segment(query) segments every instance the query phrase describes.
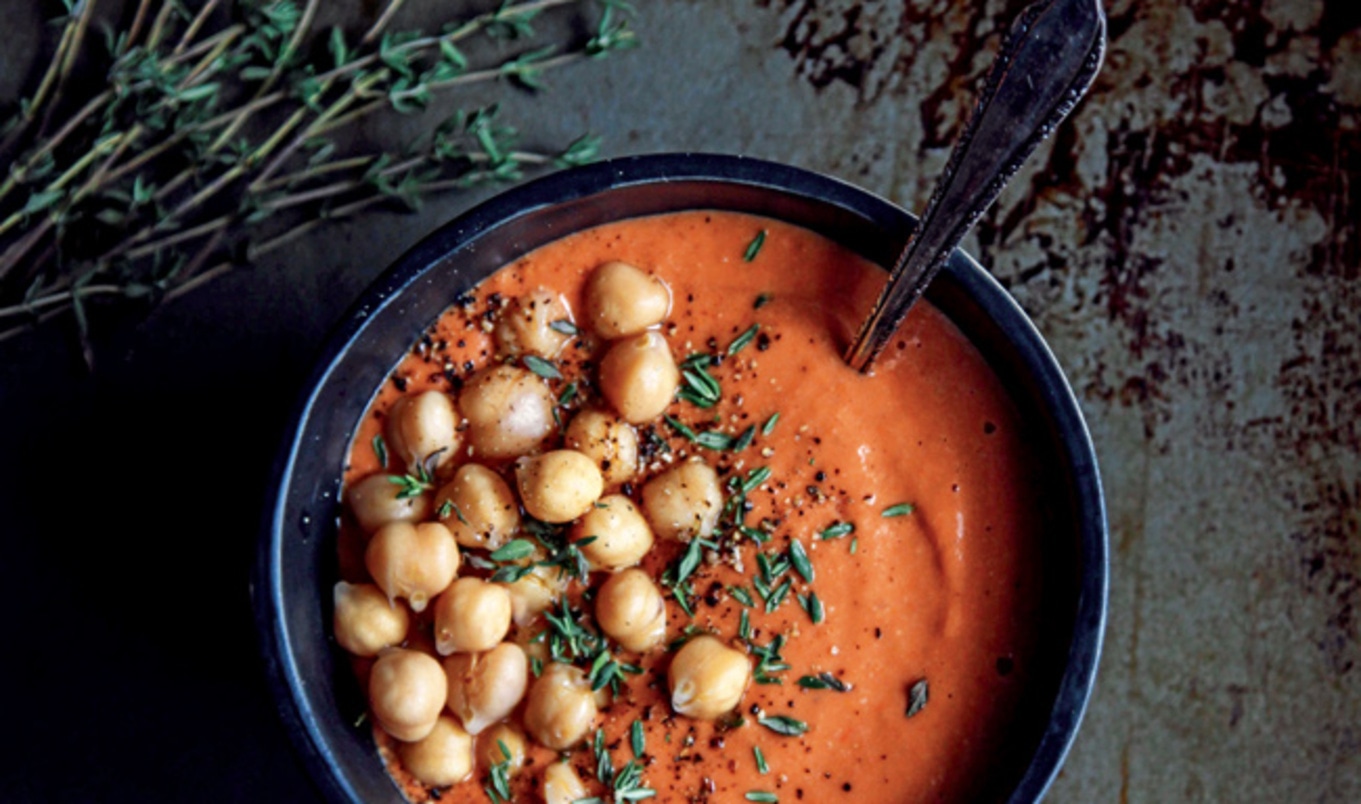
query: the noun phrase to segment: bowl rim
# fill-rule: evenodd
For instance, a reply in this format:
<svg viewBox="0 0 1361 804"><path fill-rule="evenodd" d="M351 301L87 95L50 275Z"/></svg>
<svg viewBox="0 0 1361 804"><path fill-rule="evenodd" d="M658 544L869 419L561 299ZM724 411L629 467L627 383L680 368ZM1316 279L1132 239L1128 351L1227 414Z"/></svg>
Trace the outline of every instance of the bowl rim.
<svg viewBox="0 0 1361 804"><path fill-rule="evenodd" d="M338 759L323 738L309 699L308 685L292 655L296 641L283 616L288 604L282 574L282 548L294 517L287 500L308 419L319 412L323 382L380 310L398 299L403 291L452 253L509 222L553 206L627 188L658 183L691 182L741 185L841 208L906 238L917 218L892 202L839 179L793 166L742 156L696 152L675 152L621 157L554 173L501 192L436 229L395 261L360 297L328 336L303 387L275 464L250 589L264 671L280 717L312 780L329 800L359 800L355 789L339 772ZM1055 427L1060 456L1071 469L1080 572L1068 655L1044 731L1008 801L1038 802L1052 784L1070 750L1094 687L1107 617L1109 578L1109 541L1105 504L1094 445L1077 401L1052 351L1017 302L978 262L957 248L943 269L1008 337Z"/></svg>

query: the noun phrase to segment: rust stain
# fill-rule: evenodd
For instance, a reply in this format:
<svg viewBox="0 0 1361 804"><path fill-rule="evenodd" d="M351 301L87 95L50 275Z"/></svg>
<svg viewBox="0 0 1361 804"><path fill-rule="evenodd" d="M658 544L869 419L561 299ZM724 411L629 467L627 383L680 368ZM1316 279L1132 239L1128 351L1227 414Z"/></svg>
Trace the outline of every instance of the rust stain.
<svg viewBox="0 0 1361 804"><path fill-rule="evenodd" d="M1006 195L976 227L976 251L1048 331L1069 332L1078 354L1086 342L1094 357L1076 377L1086 402L1138 411L1154 453L1167 449L1165 429L1179 397L1192 388L1225 408L1201 428L1224 449L1257 451L1281 478L1278 491L1294 511L1285 529L1298 557L1300 588L1327 601L1328 618L1310 636L1336 674L1348 675L1361 659L1361 437L1361 242L1356 223L1361 211L1361 61L1361 4L1348 0L1286 4L1232 0L1117 2L1109 3L1110 57L1084 105L1048 145L1022 192ZM863 103L891 92L916 105L922 133L904 146L922 162L957 138L988 57L1023 2L956 3L916 0L857 3L846 0L759 0L780 10L785 33L775 46L795 62L797 74L820 90L840 83L855 90ZM1166 313L1167 295L1181 291L1189 265L1149 247L1150 234L1177 223L1169 216L1196 215L1219 172L1251 177L1250 197L1235 204L1297 230L1313 216L1323 224L1300 260L1266 269L1286 273L1307 288L1272 387L1285 400L1290 414L1235 423L1233 389L1241 386L1226 333L1245 316L1233 291L1242 261L1258 255L1200 244L1197 321L1220 321L1210 333L1190 333ZM1201 238L1270 242L1240 215L1232 211L1201 231ZM1097 277L1072 301L1076 270ZM1087 335L1098 320L1105 335Z"/></svg>

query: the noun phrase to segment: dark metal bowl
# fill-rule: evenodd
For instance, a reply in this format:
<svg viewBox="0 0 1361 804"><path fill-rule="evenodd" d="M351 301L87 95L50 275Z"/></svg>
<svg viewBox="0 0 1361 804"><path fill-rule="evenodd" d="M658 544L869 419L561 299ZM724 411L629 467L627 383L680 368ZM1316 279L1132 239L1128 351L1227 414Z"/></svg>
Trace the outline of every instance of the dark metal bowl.
<svg viewBox="0 0 1361 804"><path fill-rule="evenodd" d="M363 709L362 696L330 634L331 589L336 573L336 497L354 427L394 365L457 293L535 248L580 229L621 219L684 209L715 208L770 216L820 232L881 265L890 265L916 220L907 212L871 194L831 178L786 166L738 157L697 154L675 154L620 159L553 175L499 195L432 234L396 262L364 295L326 344L276 467L277 494L268 513L252 589L263 654L280 713L309 770L327 797L339 801L402 801L378 759L367 728L355 728L353 720ZM1075 399L1052 354L1019 306L974 260L957 250L926 294L974 343L1010 390L1032 435L1046 476L1050 526L1046 539L1044 667L1019 721L1027 725L1008 742L1032 748L995 769L994 798L1014 802L1035 802L1046 792L1074 738L1094 682L1106 617L1108 568L1105 510L1093 447Z"/></svg>

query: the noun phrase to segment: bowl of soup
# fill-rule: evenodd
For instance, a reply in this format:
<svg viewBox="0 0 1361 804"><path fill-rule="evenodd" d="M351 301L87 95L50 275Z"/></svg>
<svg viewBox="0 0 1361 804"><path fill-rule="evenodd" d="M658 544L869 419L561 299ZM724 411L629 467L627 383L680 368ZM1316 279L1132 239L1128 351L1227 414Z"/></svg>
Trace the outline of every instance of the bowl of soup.
<svg viewBox="0 0 1361 804"><path fill-rule="evenodd" d="M563 172L507 191L439 229L398 260L359 301L326 344L282 449L252 588L263 652L282 718L321 791L335 801L659 800L768 801L1037 801L1051 784L1075 736L1094 681L1106 615L1107 527L1094 451L1075 399L1048 347L1012 298L971 258L957 250L868 376L854 373L840 359L916 220L886 200L824 175L744 157L675 153L619 159Z"/></svg>

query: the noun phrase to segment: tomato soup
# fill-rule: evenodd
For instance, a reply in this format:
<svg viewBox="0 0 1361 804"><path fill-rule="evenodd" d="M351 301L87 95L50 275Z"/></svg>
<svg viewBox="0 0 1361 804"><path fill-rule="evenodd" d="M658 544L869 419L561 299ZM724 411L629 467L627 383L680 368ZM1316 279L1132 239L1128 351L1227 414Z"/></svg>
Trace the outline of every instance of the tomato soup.
<svg viewBox="0 0 1361 804"><path fill-rule="evenodd" d="M658 421L638 426L643 460L637 481L610 490L636 498L643 480L694 456L717 469L729 506L723 524L676 587L666 587L666 642L646 653L614 652L629 669L601 705L597 734L564 754L592 796L612 801L611 775L630 763L640 774L631 790L652 790L659 801L901 802L978 800L999 795L998 776L1014 777L1031 740L1021 740L1023 699L1037 684L1042 589L1040 481L1015 406L980 354L941 312L920 302L867 377L846 367L841 354L886 278L882 270L820 235L773 220L728 212L695 211L627 220L572 234L513 262L457 301L396 368L358 429L347 468L347 483L383 470L371 446L392 403L403 395L430 388L456 393L468 375L496 360L491 325L506 301L543 287L557 292L579 313L586 277L603 262L625 261L661 278L671 290L671 310L660 328L678 364L700 366L719 391L702 407L683 391ZM748 653L756 676L733 713L709 722L677 715L671 708L666 671L678 644L704 632ZM605 346L582 327L545 374L564 422L585 406L603 404L592 381ZM479 766L468 781L437 789L420 784L395 760L395 741L375 727L375 736L397 782L411 801L490 801L488 768ZM516 801L539 801L542 771L562 754L531 746L525 766L509 782ZM691 547L660 538L640 565L655 578L671 578ZM341 577L363 582L363 534L346 522L341 533ZM411 643L429 649L429 616L413 615ZM544 624L518 628L514 639L531 646ZM575 583L567 597L578 604L587 585ZM372 661L354 661L362 680ZM511 478L510 464L491 464Z"/></svg>

